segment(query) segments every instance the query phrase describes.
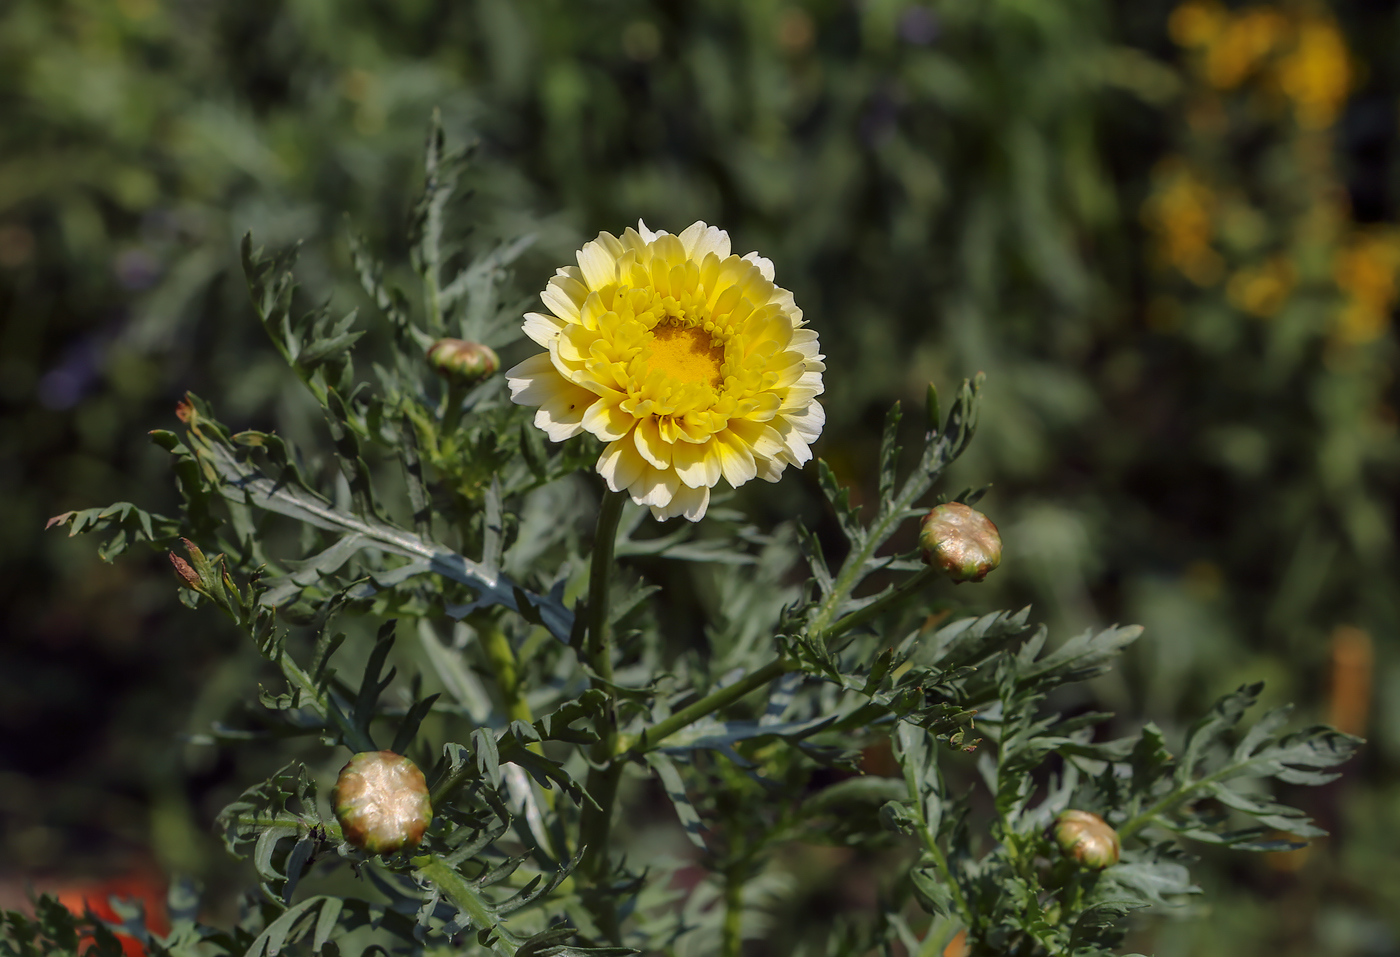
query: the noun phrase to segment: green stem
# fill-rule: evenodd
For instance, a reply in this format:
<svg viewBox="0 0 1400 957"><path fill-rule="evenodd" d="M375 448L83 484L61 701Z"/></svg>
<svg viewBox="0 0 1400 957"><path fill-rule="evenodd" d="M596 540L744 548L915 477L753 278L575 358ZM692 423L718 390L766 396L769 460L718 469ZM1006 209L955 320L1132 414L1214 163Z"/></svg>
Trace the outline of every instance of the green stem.
<svg viewBox="0 0 1400 957"><path fill-rule="evenodd" d="M609 850L612 819L623 765L617 754L617 724L613 707L608 707L597 721L598 741L593 750L592 763L585 786L593 801L584 804L580 817L578 845L585 849L580 869L593 886L586 899L602 934L613 942L620 939L615 903L605 886L611 867ZM609 589L618 526L627 496L625 492L606 492L600 503L591 558L587 614L587 657L598 679L595 683L610 699L614 697L612 657L613 649L609 627Z"/></svg>
<svg viewBox="0 0 1400 957"><path fill-rule="evenodd" d="M413 859L419 875L433 883L469 917L475 930L495 929L496 937L493 948L508 955L514 955L519 948L519 943L504 927L491 906L463 876L434 854Z"/></svg>
<svg viewBox="0 0 1400 957"><path fill-rule="evenodd" d="M726 876L725 897L725 914L722 932L722 957L739 957L742 953L742 929L744 881L737 868L733 868Z"/></svg>
<svg viewBox="0 0 1400 957"><path fill-rule="evenodd" d="M863 545L848 554L834 582L830 593L820 606L809 627L809 635L826 636L828 641L838 633L832 630L832 621L840 605L845 602L854 588L864 577L867 564L877 551L909 516L907 513L912 503L925 493L932 484L933 476L920 467L908 479L903 490L887 512L870 525ZM919 578L922 571L913 577Z"/></svg>
<svg viewBox="0 0 1400 957"><path fill-rule="evenodd" d="M477 633L493 673L494 679L502 697L506 712L512 721L519 720L529 723L533 722L533 715L520 683L518 661L514 650L508 638L492 617L484 612L470 616L469 621Z"/></svg>
<svg viewBox="0 0 1400 957"><path fill-rule="evenodd" d="M611 636L609 630L609 586L618 526L628 493L624 492L605 492L600 505L593 545L588 594L588 654L591 666L604 681L611 683L613 679ZM611 689L603 688L611 696Z"/></svg>
<svg viewBox="0 0 1400 957"><path fill-rule="evenodd" d="M445 800L451 796L468 778L472 776L475 769L469 761L464 761L463 765L457 770L448 774L437 782L430 790L430 802L435 809L439 808Z"/></svg>
<svg viewBox="0 0 1400 957"><path fill-rule="evenodd" d="M946 858L933 835L931 835L926 826L923 830L923 842L927 851L933 859L940 874L949 887L957 907L968 927L972 928L974 921L974 915L960 886L954 878Z"/></svg>
<svg viewBox="0 0 1400 957"><path fill-rule="evenodd" d="M1228 766L1212 774L1195 781L1180 786L1146 810L1135 816L1117 830L1121 842L1151 822L1154 818L1182 802L1193 792L1212 783L1230 768Z"/></svg>
<svg viewBox="0 0 1400 957"><path fill-rule="evenodd" d="M908 578L888 594L867 606L836 621L822 636L828 642L841 635L865 624L896 605L913 596L935 577L936 571L931 567L925 567Z"/></svg>
<svg viewBox="0 0 1400 957"><path fill-rule="evenodd" d="M295 822L284 819L254 815L239 815L236 819L236 823L241 826L247 826L265 829L289 826ZM325 832L327 841L332 842L339 842L344 839L340 825L334 820L322 821L319 827Z"/></svg>
<svg viewBox="0 0 1400 957"><path fill-rule="evenodd" d="M735 702L787 672L795 670L799 666L785 658L778 658L762 668L719 690L714 692L683 708L645 731L630 750L642 753L656 749L670 736L698 720Z"/></svg>
<svg viewBox="0 0 1400 957"><path fill-rule="evenodd" d="M439 428L439 436L443 439L448 439L455 435L460 421L462 407L468 391L466 387L454 381L448 384L442 418Z"/></svg>

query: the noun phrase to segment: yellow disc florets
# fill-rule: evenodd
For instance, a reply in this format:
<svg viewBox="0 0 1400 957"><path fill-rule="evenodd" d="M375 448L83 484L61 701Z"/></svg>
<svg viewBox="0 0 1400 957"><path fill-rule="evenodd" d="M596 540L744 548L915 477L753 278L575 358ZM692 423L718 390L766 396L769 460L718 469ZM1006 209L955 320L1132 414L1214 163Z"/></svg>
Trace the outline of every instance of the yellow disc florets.
<svg viewBox="0 0 1400 957"><path fill-rule="evenodd" d="M675 236L640 226L618 238L604 232L578 252L578 266L561 268L541 296L550 313L525 316L524 332L548 350L507 371L514 402L539 407L534 423L557 442L586 430L608 443L596 466L614 492L624 489L661 519L683 514L694 522L704 515L712 488L722 477L736 487L757 476L775 482L787 464L802 465L812 457L809 446L824 425L824 412L815 397L821 393L823 364L815 333L807 330L790 293L774 285L772 263L754 253L741 257L731 254L728 234L699 222Z"/></svg>

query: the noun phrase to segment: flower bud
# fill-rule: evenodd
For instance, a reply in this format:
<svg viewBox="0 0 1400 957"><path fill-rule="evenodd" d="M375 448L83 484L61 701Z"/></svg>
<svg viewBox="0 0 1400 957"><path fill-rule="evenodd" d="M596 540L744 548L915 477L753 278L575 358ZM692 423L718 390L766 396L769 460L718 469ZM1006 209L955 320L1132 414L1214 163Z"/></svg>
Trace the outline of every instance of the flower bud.
<svg viewBox="0 0 1400 957"><path fill-rule="evenodd" d="M1060 813L1055 820L1053 827L1053 836L1061 851L1085 867L1101 869L1114 865L1119 861L1121 847L1118 833L1098 815L1088 812L1070 809Z"/></svg>
<svg viewBox="0 0 1400 957"><path fill-rule="evenodd" d="M177 575L186 586L198 590L202 585L202 580L193 567L185 560L171 551L168 557Z"/></svg>
<svg viewBox="0 0 1400 957"><path fill-rule="evenodd" d="M438 374L449 380L468 385L476 383L494 374L499 368L499 359L492 349L482 344L451 338L444 338L436 341L427 352L428 362Z"/></svg>
<svg viewBox="0 0 1400 957"><path fill-rule="evenodd" d="M967 581L980 582L1000 564L1002 552L1001 538L996 527L985 515L961 503L949 503L934 507L923 521L920 542L926 563L941 568L956 584Z"/></svg>
<svg viewBox="0 0 1400 957"><path fill-rule="evenodd" d="M427 785L421 770L409 759L393 751L359 752L341 770L334 791L335 812L347 843L373 854L387 854L419 843L433 816Z"/></svg>

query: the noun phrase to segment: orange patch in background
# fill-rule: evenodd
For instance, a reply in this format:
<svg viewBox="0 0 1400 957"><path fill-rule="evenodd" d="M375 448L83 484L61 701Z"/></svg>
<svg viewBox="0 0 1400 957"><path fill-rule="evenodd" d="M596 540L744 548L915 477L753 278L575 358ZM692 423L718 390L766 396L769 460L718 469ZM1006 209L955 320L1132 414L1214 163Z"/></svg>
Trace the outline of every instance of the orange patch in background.
<svg viewBox="0 0 1400 957"><path fill-rule="evenodd" d="M944 949L942 957L967 957L970 953L970 949L966 941L967 934L965 930L960 930L952 939Z"/></svg>
<svg viewBox="0 0 1400 957"><path fill-rule="evenodd" d="M1372 638L1366 631L1350 625L1340 625L1333 629L1330 642L1331 678L1329 709L1329 723L1338 730L1360 737L1365 735L1370 711L1374 671L1374 654Z"/></svg>
<svg viewBox="0 0 1400 957"><path fill-rule="evenodd" d="M149 872L134 872L106 880L76 881L51 888L48 892L54 894L62 905L75 915L82 916L88 911L98 918L112 925L127 957L145 957L146 949L141 942L123 932L120 926L122 919L111 906L111 898L139 903L144 908L146 927L151 933L161 936L169 934L170 926L165 906L166 886L164 879ZM80 953L92 947L92 940L89 936L80 942Z"/></svg>

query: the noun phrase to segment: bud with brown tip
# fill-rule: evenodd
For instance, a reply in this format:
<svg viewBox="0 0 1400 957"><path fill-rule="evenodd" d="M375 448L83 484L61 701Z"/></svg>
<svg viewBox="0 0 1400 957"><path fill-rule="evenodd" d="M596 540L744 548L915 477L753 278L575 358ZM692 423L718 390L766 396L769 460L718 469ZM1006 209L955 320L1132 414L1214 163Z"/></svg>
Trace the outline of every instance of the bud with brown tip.
<svg viewBox="0 0 1400 957"><path fill-rule="evenodd" d="M1103 869L1118 863L1121 851L1120 839L1116 831L1099 815L1083 811L1070 809L1062 812L1056 818L1052 828L1054 839L1062 852L1085 867L1096 869Z"/></svg>
<svg viewBox="0 0 1400 957"><path fill-rule="evenodd" d="M341 770L334 791L335 812L347 843L373 854L387 854L417 845L431 822L433 815L428 789L423 773L411 760L393 751L359 752Z"/></svg>
<svg viewBox="0 0 1400 957"><path fill-rule="evenodd" d="M193 567L184 559L172 552L168 556L177 575L185 585L196 590L200 589L203 581Z"/></svg>
<svg viewBox="0 0 1400 957"><path fill-rule="evenodd" d="M934 507L923 521L920 540L925 562L941 569L956 583L981 581L1001 563L1002 543L997 527L985 515L961 503L948 503Z"/></svg>
<svg viewBox="0 0 1400 957"><path fill-rule="evenodd" d="M428 350L427 358L434 371L449 381L466 385L474 384L494 374L499 368L499 358L491 348L481 344L453 338L444 338L436 341Z"/></svg>

